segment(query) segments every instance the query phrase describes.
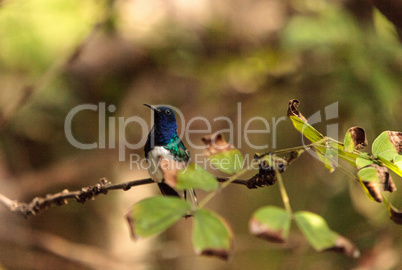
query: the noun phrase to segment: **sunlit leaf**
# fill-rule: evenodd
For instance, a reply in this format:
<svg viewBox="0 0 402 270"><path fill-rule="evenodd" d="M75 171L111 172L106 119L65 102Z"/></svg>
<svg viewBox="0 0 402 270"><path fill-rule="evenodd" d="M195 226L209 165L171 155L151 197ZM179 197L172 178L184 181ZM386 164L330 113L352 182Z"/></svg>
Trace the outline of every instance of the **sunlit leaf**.
<svg viewBox="0 0 402 270"><path fill-rule="evenodd" d="M401 171L402 169L402 155L398 155L394 157L394 163ZM400 175L402 178L402 175L401 174L397 174ZM402 174L402 171L401 172Z"/></svg>
<svg viewBox="0 0 402 270"><path fill-rule="evenodd" d="M298 111L297 107L298 107L300 103L297 99L289 100L287 115L291 120L295 128L303 135L308 139L313 142L316 142L324 138L324 136L314 128L310 125L307 122L306 118Z"/></svg>
<svg viewBox="0 0 402 270"><path fill-rule="evenodd" d="M324 136L309 124L298 117L293 115L289 116L295 128L303 135L308 139L313 142L316 142L321 140L325 137Z"/></svg>
<svg viewBox="0 0 402 270"><path fill-rule="evenodd" d="M291 217L289 213L283 209L278 207L272 206L267 206L257 210L253 215L251 219L249 224L249 228L252 234L256 236L264 239L269 241L282 243L286 241L288 237L291 219Z"/></svg>
<svg viewBox="0 0 402 270"><path fill-rule="evenodd" d="M368 144L364 129L363 129L359 127L352 127L346 132L344 140L344 151L348 152L352 152L356 149L357 150L361 149L366 146Z"/></svg>
<svg viewBox="0 0 402 270"><path fill-rule="evenodd" d="M177 183L176 188L183 190L193 188L199 188L208 191L216 190L219 185L215 177L200 166L190 162L190 165L184 169L179 172L177 176Z"/></svg>
<svg viewBox="0 0 402 270"><path fill-rule="evenodd" d="M356 166L359 170L360 169L373 164L374 163L371 159L364 157L358 157L356 160Z"/></svg>
<svg viewBox="0 0 402 270"><path fill-rule="evenodd" d="M231 174L235 173L241 170L243 165L243 156L239 150L237 149L234 149L227 151L216 154L210 156L209 159L212 165L217 168L221 171L226 173Z"/></svg>
<svg viewBox="0 0 402 270"><path fill-rule="evenodd" d="M392 161L397 154L402 151L402 134L401 132L389 131L384 131L377 137L373 143L372 148L372 154L376 157L378 156L383 158L389 161Z"/></svg>
<svg viewBox="0 0 402 270"><path fill-rule="evenodd" d="M210 256L215 256L225 260L227 260L229 257L233 247L232 240L233 236L230 228L222 218L216 214L208 210L204 209L199 209L194 212L193 245L196 252L198 254Z"/></svg>
<svg viewBox="0 0 402 270"><path fill-rule="evenodd" d="M129 223L133 238L146 237L160 233L165 230L184 216L191 210L191 206L187 201L174 197L169 197L158 196L149 198L143 200L134 205L131 211L126 216Z"/></svg>
<svg viewBox="0 0 402 270"><path fill-rule="evenodd" d="M320 216L310 212L302 211L294 213L294 218L298 226L307 240L315 250L319 251L330 250L344 253L348 256L355 258L359 257L360 253L353 243L338 234L330 229L327 224L325 220Z"/></svg>
<svg viewBox="0 0 402 270"><path fill-rule="evenodd" d="M398 42L398 32L395 25L387 19L388 18L382 14L377 8L374 8L373 17L373 21L376 32L379 38L383 41L385 40L390 41ZM384 6L386 5L385 3Z"/></svg>

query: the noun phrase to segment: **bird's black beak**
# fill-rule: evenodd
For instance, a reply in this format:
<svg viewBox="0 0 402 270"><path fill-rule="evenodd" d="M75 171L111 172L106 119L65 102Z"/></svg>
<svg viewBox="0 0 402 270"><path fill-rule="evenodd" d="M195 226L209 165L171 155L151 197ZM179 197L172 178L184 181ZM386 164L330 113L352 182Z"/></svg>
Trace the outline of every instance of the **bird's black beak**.
<svg viewBox="0 0 402 270"><path fill-rule="evenodd" d="M143 104L143 105L148 107L152 110L159 113L161 111L159 109L151 105L145 104Z"/></svg>

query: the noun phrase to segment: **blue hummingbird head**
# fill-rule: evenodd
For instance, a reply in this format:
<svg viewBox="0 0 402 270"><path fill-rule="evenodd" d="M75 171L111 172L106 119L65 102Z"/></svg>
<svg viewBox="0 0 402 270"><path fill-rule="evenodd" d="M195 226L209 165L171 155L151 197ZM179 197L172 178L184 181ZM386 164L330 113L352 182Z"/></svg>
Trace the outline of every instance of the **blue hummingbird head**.
<svg viewBox="0 0 402 270"><path fill-rule="evenodd" d="M155 133L155 137L156 143L168 143L177 133L177 125L175 115L172 109L165 106L161 106L155 107L147 104L143 104L148 107L154 111L154 121L153 132Z"/></svg>

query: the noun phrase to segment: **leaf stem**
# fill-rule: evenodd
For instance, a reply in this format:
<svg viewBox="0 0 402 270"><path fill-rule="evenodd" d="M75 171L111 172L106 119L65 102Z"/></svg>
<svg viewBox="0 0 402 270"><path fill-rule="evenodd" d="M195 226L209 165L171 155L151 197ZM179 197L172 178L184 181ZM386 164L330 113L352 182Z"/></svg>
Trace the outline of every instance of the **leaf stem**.
<svg viewBox="0 0 402 270"><path fill-rule="evenodd" d="M203 208L207 203L223 189L225 188L239 177L249 170L250 170L250 166L247 166L247 167L229 177L228 180L223 183L219 189L212 192L207 195L199 204L199 208Z"/></svg>
<svg viewBox="0 0 402 270"><path fill-rule="evenodd" d="M335 141L335 142L339 143L339 142L329 137L324 137L324 138L316 142L310 143L312 144L298 146L296 147L287 148L275 151L272 151L271 154L277 154L275 155L282 154L292 152L292 151L303 150L313 147L316 145L321 144L326 141L329 140ZM270 153L265 153L268 154ZM262 156L264 156L263 154Z"/></svg>
<svg viewBox="0 0 402 270"><path fill-rule="evenodd" d="M276 167L275 170L276 175L279 185L279 187L283 203L286 210L289 214L291 217L293 213L293 212L291 208L289 198L285 187L282 179L281 175L277 169Z"/></svg>
<svg viewBox="0 0 402 270"><path fill-rule="evenodd" d="M327 158L332 162L335 164L336 168L338 168L349 177L352 179L356 180L356 179L355 175L354 175L347 170L341 165L333 158L329 156L325 155L325 153L324 153L317 148L314 148L314 150L318 153L316 154L321 154L323 156Z"/></svg>

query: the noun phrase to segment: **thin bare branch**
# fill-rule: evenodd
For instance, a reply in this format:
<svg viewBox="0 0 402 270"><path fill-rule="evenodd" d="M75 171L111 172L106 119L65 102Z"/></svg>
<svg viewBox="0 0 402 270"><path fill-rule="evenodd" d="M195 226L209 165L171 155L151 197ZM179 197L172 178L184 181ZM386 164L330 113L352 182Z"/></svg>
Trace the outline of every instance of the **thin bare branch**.
<svg viewBox="0 0 402 270"><path fill-rule="evenodd" d="M17 200L12 200L0 193L0 204L2 204L11 211L20 213L26 218L33 215L36 215L47 210L50 206L54 205L59 206L67 204L69 200L75 200L80 203L84 203L89 200L92 199L101 194L106 194L111 190L121 190L126 191L130 189L131 187L155 183L151 178L130 181L118 184L113 184L103 177L95 186L84 187L76 191L70 191L67 189L55 194L49 194L43 197L37 197L33 199L29 203L21 202ZM250 189L260 187L254 181L254 177L247 180L234 180L232 183L246 186ZM216 178L220 182L224 182L228 181L228 178Z"/></svg>
<svg viewBox="0 0 402 270"><path fill-rule="evenodd" d="M80 203L84 203L100 194L106 194L110 190L128 190L134 186L149 184L155 182L150 178L131 181L119 184L112 184L103 177L96 186L85 187L80 190L74 191L70 191L66 189L58 193L46 195L45 197L37 197L28 203L20 202L16 200L11 200L0 193L0 203L7 207L10 211L21 213L24 217L28 217L32 215L36 215L48 209L52 205L64 205L68 203L68 200L74 199Z"/></svg>

